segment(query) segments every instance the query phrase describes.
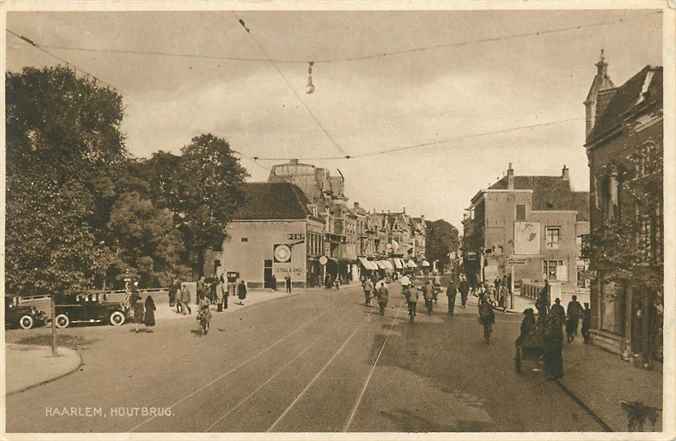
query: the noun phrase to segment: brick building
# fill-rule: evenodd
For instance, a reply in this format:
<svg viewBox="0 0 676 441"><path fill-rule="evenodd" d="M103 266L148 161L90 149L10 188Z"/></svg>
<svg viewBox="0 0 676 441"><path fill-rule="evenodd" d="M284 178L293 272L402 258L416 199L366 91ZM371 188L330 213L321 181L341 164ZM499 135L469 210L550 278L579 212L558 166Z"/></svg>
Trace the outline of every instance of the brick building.
<svg viewBox="0 0 676 441"><path fill-rule="evenodd" d="M619 87L615 87L608 75L607 64L602 54L601 59L596 63L597 71L584 104L587 118L585 145L590 171L592 241L590 245L591 264L596 276L592 285L591 296L593 316L592 323L594 343L612 351L629 355L639 353L661 359L662 353L663 294L661 289L643 284L640 279L647 274L654 273L661 274L663 270L663 218L662 195L663 110L662 67L646 66ZM631 264L636 264L636 270L618 274L618 264L610 264L603 256L613 256L619 241L606 238L624 224L634 228L623 233L620 238L630 242L637 252L628 258Z"/></svg>
<svg viewBox="0 0 676 441"><path fill-rule="evenodd" d="M491 281L497 276L511 273L511 267L508 262L510 257L518 258L524 264L514 265L514 280L548 280L562 282L564 289L574 290L577 284L579 249L580 237L588 233L588 192L578 192L571 189L568 169L564 166L560 176L517 176L509 163L506 175L486 189L478 191L472 199L464 219L463 251L465 272L477 281L484 280Z"/></svg>

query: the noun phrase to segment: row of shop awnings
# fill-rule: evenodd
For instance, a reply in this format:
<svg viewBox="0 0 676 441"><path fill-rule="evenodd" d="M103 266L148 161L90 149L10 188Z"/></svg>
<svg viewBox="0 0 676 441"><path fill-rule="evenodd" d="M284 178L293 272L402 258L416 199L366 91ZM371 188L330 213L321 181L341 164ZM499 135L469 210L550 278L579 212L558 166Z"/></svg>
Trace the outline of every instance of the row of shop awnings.
<svg viewBox="0 0 676 441"><path fill-rule="evenodd" d="M378 269L394 271L395 269L399 270L403 270L405 268L418 268L418 265L410 258L407 262L403 259L399 258L394 258L390 260L386 260L370 261L363 257L359 257L359 260L363 267L368 270L378 270ZM423 261L421 266L429 266L429 263L427 261Z"/></svg>

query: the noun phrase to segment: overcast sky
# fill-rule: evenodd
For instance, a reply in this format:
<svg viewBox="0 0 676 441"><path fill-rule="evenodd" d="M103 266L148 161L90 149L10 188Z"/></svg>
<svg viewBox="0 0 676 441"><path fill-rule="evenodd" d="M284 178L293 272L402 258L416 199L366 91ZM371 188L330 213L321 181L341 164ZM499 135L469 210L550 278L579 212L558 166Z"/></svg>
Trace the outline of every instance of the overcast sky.
<svg viewBox="0 0 676 441"><path fill-rule="evenodd" d="M315 94L305 94L307 64L276 63L290 84L342 149L350 155L572 118L577 120L548 126L458 140L421 149L359 159L310 162L345 174L347 197L367 208L399 210L433 219L444 218L459 226L462 213L475 193L501 176L511 161L517 174L557 175L566 163L575 190L588 190L588 174L584 147L584 100L592 80L600 50L604 47L612 80L618 86L647 64L661 64L661 15L647 15L648 11L486 11L474 12L239 12L252 32L247 35L231 12L186 12L8 13L7 27L43 45L86 48L185 53L202 55L310 60L348 57L583 25L574 31L440 48L366 60L314 65ZM123 128L130 153L143 158L160 149L176 152L194 136L207 132L226 138L234 149L250 157L305 157L341 155L298 100L272 63L73 51L49 49L115 86L124 97L126 112ZM11 70L59 63L8 35L7 66ZM267 180L267 170L245 159L252 181ZM622 23L606 26L583 26L625 18ZM276 162L263 161L265 168Z"/></svg>

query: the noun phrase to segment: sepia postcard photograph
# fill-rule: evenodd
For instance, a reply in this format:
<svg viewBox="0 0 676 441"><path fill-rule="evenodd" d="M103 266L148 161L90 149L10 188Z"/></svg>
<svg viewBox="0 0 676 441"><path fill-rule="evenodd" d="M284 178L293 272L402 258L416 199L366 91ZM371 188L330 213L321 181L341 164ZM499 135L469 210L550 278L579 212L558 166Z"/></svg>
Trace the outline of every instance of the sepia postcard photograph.
<svg viewBox="0 0 676 441"><path fill-rule="evenodd" d="M518 439L673 439L674 229L674 182L674 57L676 13L666 2L548 4L537 2L428 3L401 3L131 2L8 2L2 5L4 88L1 168L3 313L0 411L2 439L92 439L93 433L117 439L258 438L271 431L312 440L332 433L351 438Z"/></svg>

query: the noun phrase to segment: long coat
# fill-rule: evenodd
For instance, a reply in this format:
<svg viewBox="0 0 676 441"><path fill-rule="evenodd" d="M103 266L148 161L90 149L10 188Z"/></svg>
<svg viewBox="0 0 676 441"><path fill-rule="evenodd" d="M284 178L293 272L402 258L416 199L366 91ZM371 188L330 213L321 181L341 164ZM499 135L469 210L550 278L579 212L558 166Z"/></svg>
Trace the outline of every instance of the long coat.
<svg viewBox="0 0 676 441"><path fill-rule="evenodd" d="M145 306L144 325L151 327L156 325L155 317L155 313L156 307L153 299L151 295L148 295L145 301Z"/></svg>
<svg viewBox="0 0 676 441"><path fill-rule="evenodd" d="M561 322L558 314L550 314L545 324L544 347L544 373L547 378L552 378L556 379L563 377L563 360L562 356L563 342L562 322Z"/></svg>

